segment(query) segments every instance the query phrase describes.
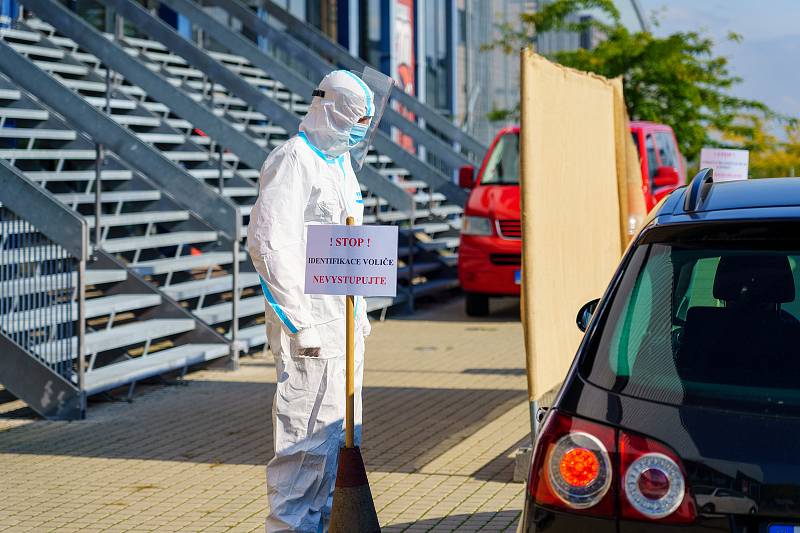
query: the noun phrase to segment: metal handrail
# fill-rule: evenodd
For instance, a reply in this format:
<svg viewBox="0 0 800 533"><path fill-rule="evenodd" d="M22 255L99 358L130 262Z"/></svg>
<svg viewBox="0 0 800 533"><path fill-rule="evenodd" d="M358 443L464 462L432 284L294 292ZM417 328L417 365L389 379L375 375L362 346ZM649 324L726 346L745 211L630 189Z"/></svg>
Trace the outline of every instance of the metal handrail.
<svg viewBox="0 0 800 533"><path fill-rule="evenodd" d="M185 39L164 23L140 6L127 0L97 0L102 4L111 8L143 32L166 46L205 74L212 80L226 87L232 94L236 94L256 110L263 114L290 134L298 131L300 119L273 99L248 83L194 44ZM377 195L386 200L389 205L401 211L408 212L412 208L413 199L399 186L386 179L374 168L369 165L365 165L359 175L361 182ZM239 148L234 144L226 142L234 151ZM26 2L40 2L44 0L22 0Z"/></svg>
<svg viewBox="0 0 800 533"><path fill-rule="evenodd" d="M2 228L0 246L0 332L21 350L62 379L56 382L51 381L51 391L43 396L37 406L45 410L62 409L48 404L46 396L75 387L80 391L79 411L86 409L84 396L86 364L85 325L86 266L90 256L89 233L87 221L4 160L0 158L0 224ZM72 366L74 358L78 361L78 375L75 381ZM3 373L14 373L15 369L4 368ZM52 324L63 324L62 329L54 328ZM77 304L73 315L73 297ZM78 338L74 346L72 336Z"/></svg>
<svg viewBox="0 0 800 533"><path fill-rule="evenodd" d="M270 0L266 0L260 4L270 16L285 26L288 33L321 55L327 55L340 66L347 69L359 72L369 65L361 59L351 55L347 49L332 41L320 31L312 26L304 23ZM411 95L401 90L393 90L391 98L421 119L425 120L426 124L473 154L474 158L478 161L482 160L488 148L449 121L432 108ZM238 9L234 12L236 2L228 0L210 0L210 3L224 8L239 18L235 13L241 13ZM258 33L257 29L248 26L253 31ZM240 19L247 26L247 21Z"/></svg>

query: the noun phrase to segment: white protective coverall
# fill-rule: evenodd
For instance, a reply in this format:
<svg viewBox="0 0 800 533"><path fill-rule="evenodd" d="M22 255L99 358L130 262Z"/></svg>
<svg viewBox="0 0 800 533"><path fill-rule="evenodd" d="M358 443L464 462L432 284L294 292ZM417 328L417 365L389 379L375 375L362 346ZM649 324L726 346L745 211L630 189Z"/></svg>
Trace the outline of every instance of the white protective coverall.
<svg viewBox="0 0 800 533"><path fill-rule="evenodd" d="M345 296L304 295L304 278L306 255L306 226L314 224L345 224L347 216L354 216L357 225L363 220L363 200L358 181L350 164L351 129L361 118L374 114L373 93L359 78L348 71L334 71L323 79L301 124L299 133L274 150L265 161L260 174L260 193L252 210L248 230L248 247L251 258L261 278L262 289L268 302L266 313L267 338L275 360L277 375L277 389L273 405L274 457L267 466L267 488L270 510L266 523L267 533L327 531L337 468L338 449L344 445L345 385ZM370 331L364 299L357 296L355 303L355 424L356 445L360 440L364 339ZM302 355L305 349L319 347L321 353L315 357Z"/></svg>

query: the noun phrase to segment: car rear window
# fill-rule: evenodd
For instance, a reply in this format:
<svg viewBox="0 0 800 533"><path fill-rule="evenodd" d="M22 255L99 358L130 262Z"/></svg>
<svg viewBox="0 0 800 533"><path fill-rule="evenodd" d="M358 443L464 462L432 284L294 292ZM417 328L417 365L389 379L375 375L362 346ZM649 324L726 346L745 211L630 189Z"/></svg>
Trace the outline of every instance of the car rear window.
<svg viewBox="0 0 800 533"><path fill-rule="evenodd" d="M800 241L777 239L742 240L653 242L638 247L604 316L600 317L601 325L582 361L581 371L588 380L604 388L631 396L678 405L702 405L776 413L800 413L800 251Z"/></svg>
<svg viewBox="0 0 800 533"><path fill-rule="evenodd" d="M519 184L519 135L515 133L509 133L501 136L493 149L485 168L480 181L481 185L515 185Z"/></svg>

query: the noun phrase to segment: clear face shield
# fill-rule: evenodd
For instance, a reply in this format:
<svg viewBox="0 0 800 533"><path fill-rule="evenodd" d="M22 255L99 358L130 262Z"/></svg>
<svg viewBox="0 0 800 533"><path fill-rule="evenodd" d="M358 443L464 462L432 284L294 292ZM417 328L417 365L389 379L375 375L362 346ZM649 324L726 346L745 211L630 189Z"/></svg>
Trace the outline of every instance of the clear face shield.
<svg viewBox="0 0 800 533"><path fill-rule="evenodd" d="M350 150L351 163L354 170L357 171L361 169L364 164L373 139L376 133L383 113L386 107L394 82L391 78L370 67L366 67L360 77L373 93L374 97L373 105L374 109L367 131L363 139Z"/></svg>

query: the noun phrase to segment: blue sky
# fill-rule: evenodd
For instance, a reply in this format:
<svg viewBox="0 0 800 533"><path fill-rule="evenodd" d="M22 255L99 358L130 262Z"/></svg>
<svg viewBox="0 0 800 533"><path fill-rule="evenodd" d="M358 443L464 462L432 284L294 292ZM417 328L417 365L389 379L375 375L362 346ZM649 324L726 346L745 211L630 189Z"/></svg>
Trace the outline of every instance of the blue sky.
<svg viewBox="0 0 800 533"><path fill-rule="evenodd" d="M778 112L800 118L800 0L639 0L648 16L655 12L659 26L651 28L658 36L680 31L698 30L711 37L716 44L716 52L729 58L732 71L744 80L731 91L738 96L761 100ZM742 41L738 43L726 42L726 37L731 30L741 35Z"/></svg>

